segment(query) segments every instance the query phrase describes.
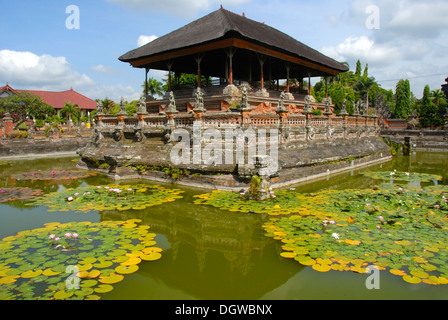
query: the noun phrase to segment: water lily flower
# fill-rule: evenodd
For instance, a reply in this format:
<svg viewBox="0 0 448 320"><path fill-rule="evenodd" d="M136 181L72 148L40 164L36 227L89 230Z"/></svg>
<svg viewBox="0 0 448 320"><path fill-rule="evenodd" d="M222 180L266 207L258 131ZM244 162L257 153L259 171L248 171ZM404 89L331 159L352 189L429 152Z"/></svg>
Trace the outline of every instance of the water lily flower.
<svg viewBox="0 0 448 320"><path fill-rule="evenodd" d="M134 190L130 188L128 189L127 190L127 191L132 192Z"/></svg>
<svg viewBox="0 0 448 320"><path fill-rule="evenodd" d="M79 193L75 193L74 195L75 197L79 195Z"/></svg>
<svg viewBox="0 0 448 320"><path fill-rule="evenodd" d="M76 239L79 235L77 233L73 233L72 236L72 237Z"/></svg>
<svg viewBox="0 0 448 320"><path fill-rule="evenodd" d="M97 189L101 189L102 187L101 186L97 186Z"/></svg>
<svg viewBox="0 0 448 320"><path fill-rule="evenodd" d="M329 223L333 225L337 223L334 221L329 221Z"/></svg>
<svg viewBox="0 0 448 320"><path fill-rule="evenodd" d="M71 233L65 233L65 236L66 238L70 238L72 236Z"/></svg>
<svg viewBox="0 0 448 320"><path fill-rule="evenodd" d="M50 239L54 239L55 237L55 235L54 234L50 234L49 237Z"/></svg>
<svg viewBox="0 0 448 320"><path fill-rule="evenodd" d="M333 233L332 236L334 239L338 240L340 237L338 233Z"/></svg>
<svg viewBox="0 0 448 320"><path fill-rule="evenodd" d="M60 241L60 237L57 237L53 240L57 241Z"/></svg>
<svg viewBox="0 0 448 320"><path fill-rule="evenodd" d="M69 201L73 201L73 197L68 197L67 201L68 200Z"/></svg>
<svg viewBox="0 0 448 320"><path fill-rule="evenodd" d="M382 221L384 220L384 217L380 216L379 215L379 220Z"/></svg>
<svg viewBox="0 0 448 320"><path fill-rule="evenodd" d="M381 226L378 226L375 228L380 229L381 229Z"/></svg>
<svg viewBox="0 0 448 320"><path fill-rule="evenodd" d="M372 204L369 203L367 203L366 206L368 207Z"/></svg>
<svg viewBox="0 0 448 320"><path fill-rule="evenodd" d="M440 205L435 205L434 207L438 209L439 207L440 209Z"/></svg>
<svg viewBox="0 0 448 320"><path fill-rule="evenodd" d="M1 190L0 193L2 193L2 194L6 192L3 190Z"/></svg>

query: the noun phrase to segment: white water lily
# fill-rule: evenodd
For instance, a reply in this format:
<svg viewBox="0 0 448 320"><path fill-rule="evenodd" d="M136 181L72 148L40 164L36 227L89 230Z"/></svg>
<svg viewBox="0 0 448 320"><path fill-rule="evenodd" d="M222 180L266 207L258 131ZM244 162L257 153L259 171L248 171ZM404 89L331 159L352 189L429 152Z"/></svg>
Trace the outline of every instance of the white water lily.
<svg viewBox="0 0 448 320"><path fill-rule="evenodd" d="M339 235L338 233L333 233L332 236L334 239L338 240L340 236Z"/></svg>

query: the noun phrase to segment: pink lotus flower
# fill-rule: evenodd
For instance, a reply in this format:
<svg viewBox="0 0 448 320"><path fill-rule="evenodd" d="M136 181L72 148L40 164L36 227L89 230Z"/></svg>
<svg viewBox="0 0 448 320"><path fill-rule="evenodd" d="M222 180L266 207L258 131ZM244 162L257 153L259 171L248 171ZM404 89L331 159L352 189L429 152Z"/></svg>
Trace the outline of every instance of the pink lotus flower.
<svg viewBox="0 0 448 320"><path fill-rule="evenodd" d="M50 239L54 239L55 237L55 235L54 234L50 234L49 237Z"/></svg>
<svg viewBox="0 0 448 320"><path fill-rule="evenodd" d="M66 238L70 238L72 236L71 233L65 233L65 236Z"/></svg>
<svg viewBox="0 0 448 320"><path fill-rule="evenodd" d="M384 217L380 216L379 215L379 220L382 221L384 220Z"/></svg>
<svg viewBox="0 0 448 320"><path fill-rule="evenodd" d="M73 233L75 234L72 234L72 237L76 239L79 235L77 233Z"/></svg>
<svg viewBox="0 0 448 320"><path fill-rule="evenodd" d="M53 240L58 241L60 241L60 239L61 238L57 237Z"/></svg>
<svg viewBox="0 0 448 320"><path fill-rule="evenodd" d="M74 195L75 197L79 195L79 193L75 193Z"/></svg>
<svg viewBox="0 0 448 320"><path fill-rule="evenodd" d="M1 190L0 193L2 193L2 194L6 192L3 190Z"/></svg>

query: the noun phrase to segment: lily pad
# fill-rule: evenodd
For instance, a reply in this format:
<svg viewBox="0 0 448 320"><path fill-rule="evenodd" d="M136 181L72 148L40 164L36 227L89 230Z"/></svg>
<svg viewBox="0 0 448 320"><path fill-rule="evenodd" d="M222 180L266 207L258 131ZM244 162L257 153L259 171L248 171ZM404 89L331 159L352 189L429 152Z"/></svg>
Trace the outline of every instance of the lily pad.
<svg viewBox="0 0 448 320"><path fill-rule="evenodd" d="M107 292L111 290L111 285L124 280L124 275L138 271L138 264L143 260L139 257L152 256L147 262L161 257L160 248L153 247L154 241L148 241L149 228L139 228L140 220L136 219L132 221L108 221L97 223L74 222L70 223L49 223L43 228L23 231L14 236L5 237L0 243L0 284L8 299L34 299L39 298L52 299L96 299L101 292ZM82 290L72 290L66 286L66 282L70 277L72 282L78 278L81 285ZM153 238L154 234L150 234L149 238Z"/></svg>
<svg viewBox="0 0 448 320"><path fill-rule="evenodd" d="M68 189L36 198L28 205L40 205L49 207L49 211L65 211L88 212L95 210L101 211L108 210L114 210L125 211L138 208L141 210L150 207L173 201L183 197L180 195L183 191L176 189L170 189L157 185L109 185L107 186L90 186L73 189ZM123 227L128 228L134 228L138 225L134 223L128 223Z"/></svg>

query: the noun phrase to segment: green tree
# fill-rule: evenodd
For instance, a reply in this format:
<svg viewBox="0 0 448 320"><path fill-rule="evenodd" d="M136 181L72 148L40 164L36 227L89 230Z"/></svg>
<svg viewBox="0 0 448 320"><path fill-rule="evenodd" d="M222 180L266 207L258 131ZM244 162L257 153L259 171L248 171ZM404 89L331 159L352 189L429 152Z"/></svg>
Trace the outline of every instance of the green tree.
<svg viewBox="0 0 448 320"><path fill-rule="evenodd" d="M366 64L366 66L364 70L363 77L367 78L368 76L368 64Z"/></svg>
<svg viewBox="0 0 448 320"><path fill-rule="evenodd" d="M431 91L429 85L426 85L424 89L423 97L421 101L420 112L420 125L423 127L431 127L438 124L438 110L437 106L433 103L431 97L432 99Z"/></svg>
<svg viewBox="0 0 448 320"><path fill-rule="evenodd" d="M355 74L357 77L361 77L362 68L360 60L358 60L357 63Z"/></svg>
<svg viewBox="0 0 448 320"><path fill-rule="evenodd" d="M68 124L68 131L71 132L71 126L72 118L77 123L80 116L80 112L79 107L77 104L71 104L70 102L66 102L64 106L61 110L61 113L63 113L66 115Z"/></svg>
<svg viewBox="0 0 448 320"><path fill-rule="evenodd" d="M366 104L368 108L370 104L369 96L370 90L375 84L375 79L372 77L360 77L356 82L356 83L354 87L355 90L358 94L361 99L366 99Z"/></svg>
<svg viewBox="0 0 448 320"><path fill-rule="evenodd" d="M411 112L411 95L410 84L409 80L402 80L397 83L396 87L395 102L395 106L392 111L392 118L397 119L408 119Z"/></svg>
<svg viewBox="0 0 448 320"><path fill-rule="evenodd" d="M438 121L437 125L439 126L443 126L444 125L444 121L447 114L447 103L446 98L444 92L439 89L436 89L431 92L432 97L431 98L432 101L436 106L438 110Z"/></svg>
<svg viewBox="0 0 448 320"><path fill-rule="evenodd" d="M13 119L16 129L29 118L38 119L44 119L48 116L54 115L56 113L55 109L44 102L42 98L29 92L23 91L17 95L11 96L6 98L0 99L0 114L2 118L7 111Z"/></svg>
<svg viewBox="0 0 448 320"><path fill-rule="evenodd" d="M164 92L163 83L154 78L149 78L147 82L148 90L148 94L154 97L154 96L159 95L157 96L162 96ZM146 88L146 84L144 83L143 83L142 87L143 89L144 94L145 92Z"/></svg>

